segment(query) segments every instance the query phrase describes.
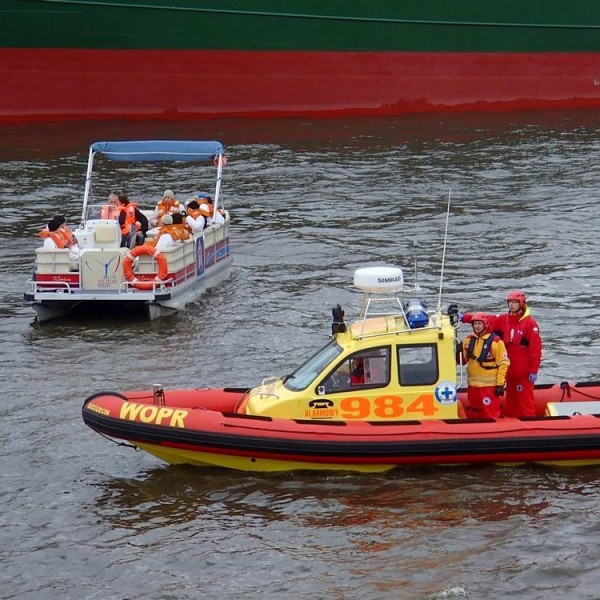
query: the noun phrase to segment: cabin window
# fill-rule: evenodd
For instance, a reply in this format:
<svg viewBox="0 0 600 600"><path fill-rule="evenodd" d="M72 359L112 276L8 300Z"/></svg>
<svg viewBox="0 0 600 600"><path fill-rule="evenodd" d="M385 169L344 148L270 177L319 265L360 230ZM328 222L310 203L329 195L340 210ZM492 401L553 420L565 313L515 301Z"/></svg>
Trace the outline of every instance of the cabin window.
<svg viewBox="0 0 600 600"><path fill-rule="evenodd" d="M321 394L341 392L367 388L384 387L388 385L390 380L390 346L360 351L346 358L322 383L316 392Z"/></svg>
<svg viewBox="0 0 600 600"><path fill-rule="evenodd" d="M284 378L284 387L291 391L301 391L311 384L327 367L333 361L342 353L342 349L336 341L332 340L297 369L290 375Z"/></svg>
<svg viewBox="0 0 600 600"><path fill-rule="evenodd" d="M423 344L421 345L403 345L397 347L400 385L405 386L430 385L437 382L439 378L437 344Z"/></svg>

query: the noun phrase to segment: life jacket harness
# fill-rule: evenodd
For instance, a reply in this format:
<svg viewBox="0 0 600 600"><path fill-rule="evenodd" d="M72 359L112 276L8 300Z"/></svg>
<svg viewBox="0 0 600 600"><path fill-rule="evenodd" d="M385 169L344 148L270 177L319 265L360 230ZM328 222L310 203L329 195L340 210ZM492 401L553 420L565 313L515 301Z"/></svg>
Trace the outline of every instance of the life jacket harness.
<svg viewBox="0 0 600 600"><path fill-rule="evenodd" d="M474 335L470 336L469 343L466 352L467 359L473 359L477 361L482 368L491 370L493 369L497 369L498 367L493 356L490 356L491 348L493 342L500 338L495 333L491 333L483 342L481 352L479 357L476 357L474 353L476 343L478 338ZM488 364L490 363L495 363L492 365Z"/></svg>

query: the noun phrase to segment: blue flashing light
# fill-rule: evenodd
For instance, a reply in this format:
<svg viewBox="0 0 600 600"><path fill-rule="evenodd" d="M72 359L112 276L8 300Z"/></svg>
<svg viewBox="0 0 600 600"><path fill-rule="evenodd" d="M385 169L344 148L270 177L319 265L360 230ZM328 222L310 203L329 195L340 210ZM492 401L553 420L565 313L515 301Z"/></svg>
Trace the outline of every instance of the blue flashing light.
<svg viewBox="0 0 600 600"><path fill-rule="evenodd" d="M421 328L426 326L429 324L429 320L424 303L419 300L410 300L405 304L404 308L408 325L412 329Z"/></svg>

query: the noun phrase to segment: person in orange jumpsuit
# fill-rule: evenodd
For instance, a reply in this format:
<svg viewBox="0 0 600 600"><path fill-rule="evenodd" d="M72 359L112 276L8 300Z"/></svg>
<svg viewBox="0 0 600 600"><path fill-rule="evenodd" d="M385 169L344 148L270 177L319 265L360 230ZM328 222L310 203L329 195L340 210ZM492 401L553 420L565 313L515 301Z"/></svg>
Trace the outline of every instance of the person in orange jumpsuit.
<svg viewBox="0 0 600 600"><path fill-rule="evenodd" d="M536 405L534 395L534 384L537 379L542 357L542 342L538 324L531 315L525 293L521 291L511 291L506 298L509 312L493 316L488 314L491 329L502 338L506 347L510 361L510 366L507 373L505 413L507 417L536 417ZM466 313L461 316L461 320L466 323L472 322L473 314Z"/></svg>
<svg viewBox="0 0 600 600"><path fill-rule="evenodd" d="M504 415L501 399L504 395L506 376L510 363L505 346L501 338L491 331L488 316L481 312L477 312L470 315L470 321L473 329L473 333L465 337L462 343L462 362L467 365L468 398L470 409L470 416L480 418L492 418L496 419Z"/></svg>

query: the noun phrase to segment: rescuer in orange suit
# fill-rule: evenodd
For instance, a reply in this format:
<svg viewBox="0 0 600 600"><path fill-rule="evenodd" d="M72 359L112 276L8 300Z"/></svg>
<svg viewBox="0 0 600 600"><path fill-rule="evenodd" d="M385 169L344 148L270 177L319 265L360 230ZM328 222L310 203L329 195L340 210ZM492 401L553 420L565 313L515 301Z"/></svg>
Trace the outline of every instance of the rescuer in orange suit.
<svg viewBox="0 0 600 600"><path fill-rule="evenodd" d="M493 316L488 314L491 329L501 337L506 347L510 361L506 382L506 396L505 413L507 417L531 417L536 416L536 408L534 394L534 385L537 378L542 356L542 342L538 325L531 315L525 293L521 291L510 291L506 298L508 309L507 313ZM472 322L473 314L466 313L458 316L464 323Z"/></svg>
<svg viewBox="0 0 600 600"><path fill-rule="evenodd" d="M503 415L503 407L501 401L504 391L507 371L510 363L505 346L500 337L491 331L488 316L481 312L470 314L473 333L465 337L462 343L462 362L467 364L468 398L471 414L468 416L497 419Z"/></svg>

